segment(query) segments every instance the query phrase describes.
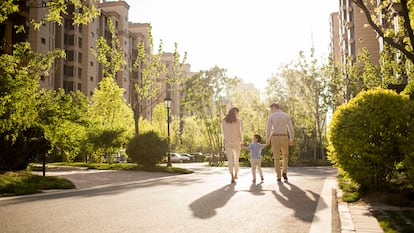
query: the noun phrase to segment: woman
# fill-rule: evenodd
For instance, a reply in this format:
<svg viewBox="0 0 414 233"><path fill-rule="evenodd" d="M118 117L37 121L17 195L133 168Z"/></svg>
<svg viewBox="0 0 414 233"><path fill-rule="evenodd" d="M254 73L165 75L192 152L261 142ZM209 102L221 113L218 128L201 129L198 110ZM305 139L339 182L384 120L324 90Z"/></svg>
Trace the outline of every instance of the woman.
<svg viewBox="0 0 414 233"><path fill-rule="evenodd" d="M231 177L231 183L235 183L235 179L237 179L237 174L239 170L239 159L241 147L242 139L242 135L241 122L239 118L239 109L233 106L228 113L222 121L222 127L224 139L224 145L228 162L228 166Z"/></svg>

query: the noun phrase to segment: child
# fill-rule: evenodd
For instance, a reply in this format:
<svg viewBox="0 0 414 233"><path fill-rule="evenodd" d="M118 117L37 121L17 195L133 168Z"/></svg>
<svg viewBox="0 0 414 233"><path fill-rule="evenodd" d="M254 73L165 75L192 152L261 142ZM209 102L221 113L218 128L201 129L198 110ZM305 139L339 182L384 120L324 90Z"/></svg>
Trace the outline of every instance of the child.
<svg viewBox="0 0 414 233"><path fill-rule="evenodd" d="M259 134L255 134L252 138L252 142L247 148L243 145L241 145L243 149L249 150L250 152L250 159L252 171L253 178L252 182L256 183L256 166L258 170L262 181L264 180L263 174L261 168L261 152L264 147L268 145L266 144L260 144L262 138Z"/></svg>

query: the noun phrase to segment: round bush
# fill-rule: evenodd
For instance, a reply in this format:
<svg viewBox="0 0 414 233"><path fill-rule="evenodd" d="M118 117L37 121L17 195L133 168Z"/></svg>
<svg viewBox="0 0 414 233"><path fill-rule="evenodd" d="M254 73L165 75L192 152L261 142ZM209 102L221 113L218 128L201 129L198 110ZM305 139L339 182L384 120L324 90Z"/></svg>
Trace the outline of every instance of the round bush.
<svg viewBox="0 0 414 233"><path fill-rule="evenodd" d="M341 106L335 111L329 129L328 139L329 143L329 158L341 169L339 170L356 182L360 184L362 189L369 190L376 190L381 189L387 186L395 169L397 164L403 160L408 150L409 142L410 102L406 96L401 95L389 90L376 89L360 93L348 103Z"/></svg>
<svg viewBox="0 0 414 233"><path fill-rule="evenodd" d="M168 149L168 145L167 140L160 138L155 132L152 131L137 135L131 139L127 146L126 152L128 156L132 161L142 165L146 167L154 167L157 163L161 162L162 158L167 155Z"/></svg>

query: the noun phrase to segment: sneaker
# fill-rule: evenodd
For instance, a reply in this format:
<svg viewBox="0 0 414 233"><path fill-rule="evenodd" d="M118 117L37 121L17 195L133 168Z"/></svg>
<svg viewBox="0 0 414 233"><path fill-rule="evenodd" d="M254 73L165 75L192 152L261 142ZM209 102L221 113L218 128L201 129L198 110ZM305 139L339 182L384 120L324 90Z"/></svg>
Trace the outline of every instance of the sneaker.
<svg viewBox="0 0 414 233"><path fill-rule="evenodd" d="M289 181L288 180L286 173L283 173L282 175L283 177L285 182Z"/></svg>

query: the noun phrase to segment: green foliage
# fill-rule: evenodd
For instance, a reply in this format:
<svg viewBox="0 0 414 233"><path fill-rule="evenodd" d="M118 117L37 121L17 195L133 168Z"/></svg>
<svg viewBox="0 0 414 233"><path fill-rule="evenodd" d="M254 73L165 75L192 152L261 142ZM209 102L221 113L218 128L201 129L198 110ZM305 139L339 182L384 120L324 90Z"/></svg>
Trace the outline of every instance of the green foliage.
<svg viewBox="0 0 414 233"><path fill-rule="evenodd" d="M79 0L55 0L53 1L46 1L46 9L48 9L47 13L45 14L45 18L41 19L38 21L32 20L32 23L37 31L41 26L47 22L55 22L59 25L62 25L62 22L64 15L69 15L73 16L73 24L75 25L82 24L86 24L91 21L97 16L101 14L97 6L99 2L98 0L89 0L89 3L85 3L85 1ZM70 10L72 7L73 11Z"/></svg>
<svg viewBox="0 0 414 233"><path fill-rule="evenodd" d="M407 210L382 210L374 211L373 214L377 219L381 227L384 231L386 233L409 233L413 231L412 223L414 220L414 211L409 209Z"/></svg>
<svg viewBox="0 0 414 233"><path fill-rule="evenodd" d="M225 105L225 101L224 93L226 89L237 81L236 79L227 77L226 70L216 66L206 71L201 71L186 80L183 87L186 91L186 95L182 101L186 110L194 115L201 126L204 137L208 144L209 151L211 154L220 155L223 151L223 143L221 135L221 121L227 110Z"/></svg>
<svg viewBox="0 0 414 233"><path fill-rule="evenodd" d="M100 88L95 90L91 99L92 103L89 108L88 115L92 122L92 123L88 129L88 137L94 148L98 153L98 157L104 155L112 156L113 153L127 144L128 140L133 136L133 124L134 126L132 111L130 107L127 104L123 96L124 89L119 87L111 77L106 77L99 84Z"/></svg>
<svg viewBox="0 0 414 233"><path fill-rule="evenodd" d="M39 94L37 106L39 117L39 122L45 130L47 138L51 141L52 149L50 153L48 161L74 161L76 157L80 155L82 149L82 145L86 143L87 139L86 129L89 124L89 119L87 118L88 98L80 92L73 92L66 95L62 89L58 90L41 90Z"/></svg>
<svg viewBox="0 0 414 233"><path fill-rule="evenodd" d="M49 177L37 176L25 171L21 171L19 172L8 172L0 175L0 196L8 196L29 194L41 192L42 190L55 189L70 189L75 188L73 183L63 178L57 177Z"/></svg>
<svg viewBox="0 0 414 233"><path fill-rule="evenodd" d="M12 14L19 11L18 7L19 6L14 3L18 0L2 0L4 1L0 2L0 23L2 23L6 20L8 19L8 15Z"/></svg>
<svg viewBox="0 0 414 233"><path fill-rule="evenodd" d="M133 161L146 167L154 167L157 163L161 162L163 157L165 157L168 151L168 145L167 140L159 137L157 133L151 131L142 134L136 135L130 141L127 146L127 150L126 151L128 155Z"/></svg>
<svg viewBox="0 0 414 233"><path fill-rule="evenodd" d="M343 191L342 198L343 201L348 202L355 202L359 200L361 195L359 189L360 191L360 186L348 178L341 175L339 175L337 181L338 179L338 184L339 188Z"/></svg>
<svg viewBox="0 0 414 233"><path fill-rule="evenodd" d="M12 133L6 131L0 132L0 171L12 171L25 170L28 164L41 155L46 155L46 154L50 148L50 142L45 137L43 129L39 127L33 126L20 132L16 138L11 137Z"/></svg>
<svg viewBox="0 0 414 233"><path fill-rule="evenodd" d="M34 53L31 49L29 43L19 43L14 46L14 50L12 55L4 54L0 56L0 142L2 145L2 149L0 153L0 170L11 170L24 169L27 164L39 155L44 155L50 147L49 140L45 138L45 132L39 124L39 113L37 107L37 90L41 73L45 75L50 68L54 59L65 55L61 50L50 52L45 55Z"/></svg>
<svg viewBox="0 0 414 233"><path fill-rule="evenodd" d="M111 41L109 42L101 35L97 41L96 50L91 49L91 53L97 58L98 62L102 64L102 71L105 78L110 78L115 79L118 71L122 70L122 66L127 63L124 59L124 55L120 41L115 32L115 28L111 18L108 18L108 27L110 31L111 35Z"/></svg>
<svg viewBox="0 0 414 233"><path fill-rule="evenodd" d="M334 114L331 123L328 137L329 143L329 157L340 169L344 174L359 184L363 190L375 190L383 188L388 185L397 164L402 161L410 146L410 133L409 124L412 120L410 118L410 104L408 98L397 94L389 90L376 89L371 91L362 92L348 103L338 108Z"/></svg>
<svg viewBox="0 0 414 233"><path fill-rule="evenodd" d="M403 94L407 95L408 96L410 100L414 100L414 79L411 79L407 85L402 93Z"/></svg>
<svg viewBox="0 0 414 233"><path fill-rule="evenodd" d="M181 151L189 153L192 153L198 151L202 148L207 148L207 144L204 138L202 129L196 119L192 116L193 117L184 117L183 120L183 130L181 136L181 143L174 149L177 151ZM195 160L198 161L204 161L204 157L197 159L197 156L195 156Z"/></svg>

